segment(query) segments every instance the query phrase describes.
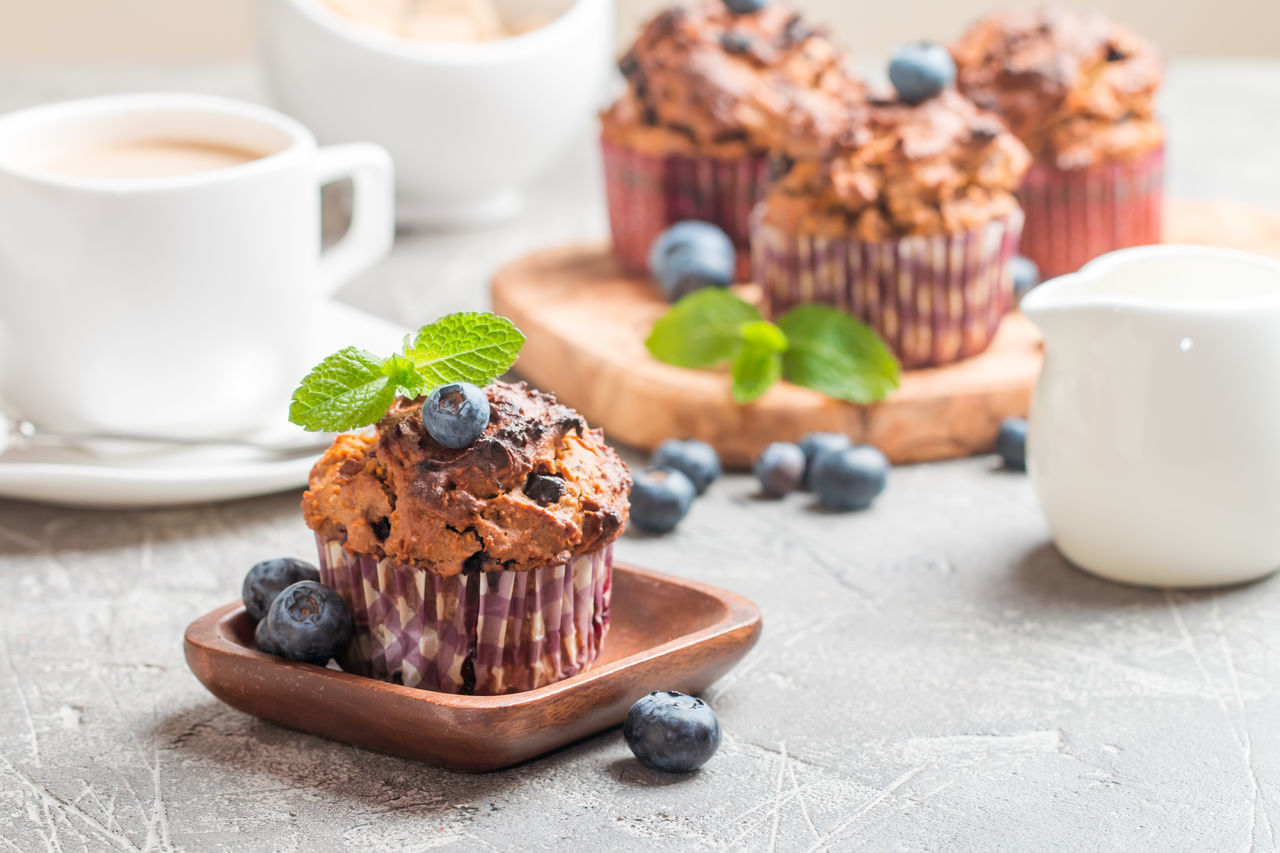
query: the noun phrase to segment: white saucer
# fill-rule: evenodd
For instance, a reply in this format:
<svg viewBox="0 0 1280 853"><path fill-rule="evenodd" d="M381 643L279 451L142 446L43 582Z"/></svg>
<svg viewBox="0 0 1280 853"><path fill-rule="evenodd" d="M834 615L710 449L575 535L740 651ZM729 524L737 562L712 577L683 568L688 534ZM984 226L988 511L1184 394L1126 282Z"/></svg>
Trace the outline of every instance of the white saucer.
<svg viewBox="0 0 1280 853"><path fill-rule="evenodd" d="M11 461L0 460L0 497L79 507L131 507L185 504L245 498L303 487L318 454L280 460L262 459L252 451L232 448L202 448L135 451L110 455L75 449L40 449L13 453ZM357 345L377 353L390 353L400 348L406 329L335 301L323 312L322 325L314 344L314 362L345 346ZM284 440L306 436L301 430L285 422L252 438Z"/></svg>

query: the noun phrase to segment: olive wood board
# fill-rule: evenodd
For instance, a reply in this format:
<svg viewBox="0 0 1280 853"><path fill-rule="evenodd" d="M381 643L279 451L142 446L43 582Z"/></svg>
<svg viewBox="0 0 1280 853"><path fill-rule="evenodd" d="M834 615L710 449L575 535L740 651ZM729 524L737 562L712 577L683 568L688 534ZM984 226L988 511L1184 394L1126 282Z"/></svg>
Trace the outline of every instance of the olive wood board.
<svg viewBox="0 0 1280 853"><path fill-rule="evenodd" d="M519 763L621 723L633 702L655 689L699 694L741 660L757 641L762 625L760 609L745 597L701 583L628 566L614 565L610 621L600 658L586 672L532 691L495 696L455 695L402 686L311 664L293 662L255 650L252 624L241 603L227 605L195 620L185 632L185 654L190 669L215 696L232 707L283 726L381 752L466 771L489 771Z"/></svg>
<svg viewBox="0 0 1280 853"><path fill-rule="evenodd" d="M554 390L562 402L581 411L591 424L604 429L609 439L649 451L670 437L699 438L714 445L727 467L744 468L772 441L795 440L811 430L838 431L878 447L895 463L913 463L961 457L991 451L1003 418L1026 415L1042 361L1041 339L1035 327L1019 313L1010 314L987 352L952 366L904 372L900 388L882 403L862 406L839 402L783 381L750 405L734 403L727 371L682 369L657 362L646 351L642 342L667 305L649 281L624 275L613 260L607 244L586 244L544 250L505 265L495 276L492 291L494 310L510 318L528 337L515 371L538 387ZM1280 257L1280 214L1233 203L1177 201L1166 206L1166 241L1218 245ZM758 301L759 292L752 284L738 288L746 298Z"/></svg>

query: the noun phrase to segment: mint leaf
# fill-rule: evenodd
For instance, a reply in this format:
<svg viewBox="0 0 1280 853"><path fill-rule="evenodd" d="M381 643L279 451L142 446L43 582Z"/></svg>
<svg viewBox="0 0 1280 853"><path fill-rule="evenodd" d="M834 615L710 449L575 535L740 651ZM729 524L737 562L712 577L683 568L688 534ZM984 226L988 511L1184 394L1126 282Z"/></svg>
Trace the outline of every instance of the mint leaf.
<svg viewBox="0 0 1280 853"><path fill-rule="evenodd" d="M509 369L516 359L525 340L524 335L506 318L486 313L457 313L442 318L422 328L404 354L421 378L424 388L433 388L453 382L464 382L484 386Z"/></svg>
<svg viewBox="0 0 1280 853"><path fill-rule="evenodd" d="M788 348L788 341L786 335L774 324L762 320L742 326L741 333L742 338L747 345L754 346L773 352L782 353Z"/></svg>
<svg viewBox="0 0 1280 853"><path fill-rule="evenodd" d="M647 349L657 360L680 367L694 368L709 367L738 356L743 347L743 330L746 325L759 322L762 318L756 308L730 291L720 288L706 288L683 297L656 322L645 342Z"/></svg>
<svg viewBox="0 0 1280 853"><path fill-rule="evenodd" d="M732 366L732 390L735 401L739 403L748 403L760 397L781 377L783 370L783 357L777 349L755 343L747 343L742 348Z"/></svg>
<svg viewBox="0 0 1280 853"><path fill-rule="evenodd" d="M823 305L805 305L792 310L779 319L778 324L790 343L782 358L784 375L791 381L829 396L857 403L866 403L881 400L898 387L899 365L883 342L870 328L841 311Z"/></svg>
<svg viewBox="0 0 1280 853"><path fill-rule="evenodd" d="M379 420L396 399L397 382L387 372L388 363L361 349L350 347L326 358L306 376L292 397L289 415L290 421L308 430L338 432L369 425Z"/></svg>

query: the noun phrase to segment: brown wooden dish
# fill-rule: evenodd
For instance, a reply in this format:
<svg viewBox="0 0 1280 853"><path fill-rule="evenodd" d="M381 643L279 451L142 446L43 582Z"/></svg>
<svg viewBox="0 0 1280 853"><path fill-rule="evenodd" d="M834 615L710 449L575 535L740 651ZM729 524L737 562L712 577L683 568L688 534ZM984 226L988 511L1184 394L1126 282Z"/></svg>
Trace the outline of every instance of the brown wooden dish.
<svg viewBox="0 0 1280 853"><path fill-rule="evenodd" d="M518 763L620 723L635 700L656 689L698 694L735 665L755 643L761 630L761 612L751 600L712 586L627 566L615 566L610 629L600 658L589 671L534 691L498 696L464 696L414 689L268 655L253 648L253 626L240 603L230 604L195 620L185 632L185 654L191 670L215 696L237 709L284 726L383 752L467 771L488 771Z"/></svg>

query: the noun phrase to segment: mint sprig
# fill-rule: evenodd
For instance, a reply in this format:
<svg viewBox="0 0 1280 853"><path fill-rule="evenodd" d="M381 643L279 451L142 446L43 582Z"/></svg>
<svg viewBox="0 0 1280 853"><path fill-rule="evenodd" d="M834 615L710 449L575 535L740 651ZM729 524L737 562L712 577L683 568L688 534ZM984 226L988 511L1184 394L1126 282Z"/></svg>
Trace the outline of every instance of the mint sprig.
<svg viewBox="0 0 1280 853"><path fill-rule="evenodd" d="M430 389L453 382L467 382L483 387L512 366L526 338L508 319L488 313L459 313L440 318L406 339L403 351L384 358L351 346L322 360L303 380L292 396L289 420L309 431L342 432L376 423L400 395L415 397Z"/></svg>
<svg viewBox="0 0 1280 853"><path fill-rule="evenodd" d="M727 289L709 288L694 292L679 301L658 320L645 342L649 351L657 360L682 367L703 368L731 362L732 392L736 402L745 403L760 398L780 377L841 400L857 403L875 402L884 398L899 385L899 365L881 339L863 323L838 310L822 305L804 305L781 316L776 324L765 322L756 308Z"/></svg>

